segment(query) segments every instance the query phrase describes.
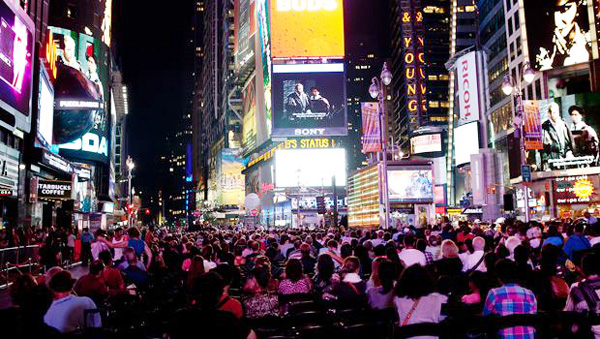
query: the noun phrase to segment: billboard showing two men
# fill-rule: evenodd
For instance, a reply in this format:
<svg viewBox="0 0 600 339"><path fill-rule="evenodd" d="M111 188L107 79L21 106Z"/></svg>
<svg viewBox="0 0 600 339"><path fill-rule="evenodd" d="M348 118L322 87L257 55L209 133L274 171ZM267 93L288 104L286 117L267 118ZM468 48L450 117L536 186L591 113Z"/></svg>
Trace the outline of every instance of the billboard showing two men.
<svg viewBox="0 0 600 339"><path fill-rule="evenodd" d="M594 167L599 165L600 145L598 135L598 131L600 127L600 92L571 95L559 98L525 102L526 107L533 107L538 109L527 109L525 114L539 114L539 119L530 119L541 123L539 130L541 130L539 148L535 153L530 152L528 160L534 166L534 170L555 170L582 167Z"/></svg>
<svg viewBox="0 0 600 339"><path fill-rule="evenodd" d="M273 136L331 136L347 134L347 125L345 99L345 89L344 64L309 64L277 65L273 66L273 107L272 115L273 123Z"/></svg>

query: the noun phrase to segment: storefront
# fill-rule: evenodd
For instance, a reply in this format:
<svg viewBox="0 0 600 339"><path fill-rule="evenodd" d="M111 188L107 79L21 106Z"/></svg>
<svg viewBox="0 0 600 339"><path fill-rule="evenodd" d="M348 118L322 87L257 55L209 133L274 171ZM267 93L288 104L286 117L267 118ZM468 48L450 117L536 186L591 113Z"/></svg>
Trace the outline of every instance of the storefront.
<svg viewBox="0 0 600 339"><path fill-rule="evenodd" d="M6 223L9 223L13 225L17 225L18 207L18 200L19 166L20 152L5 145L0 143L0 229L4 228Z"/></svg>

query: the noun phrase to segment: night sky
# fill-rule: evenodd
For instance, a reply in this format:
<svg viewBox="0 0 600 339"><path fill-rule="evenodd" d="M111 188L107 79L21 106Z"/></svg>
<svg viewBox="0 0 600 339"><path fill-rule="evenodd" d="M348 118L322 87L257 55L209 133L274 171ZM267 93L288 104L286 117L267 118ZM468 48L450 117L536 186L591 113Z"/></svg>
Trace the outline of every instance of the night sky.
<svg viewBox="0 0 600 339"><path fill-rule="evenodd" d="M164 152L164 141L167 134L173 132L177 127L190 99L189 86L192 69L189 61L193 51L190 44L192 16L194 8L192 0L181 0L169 1L161 4L127 0L117 0L114 4L115 25L114 29L120 63L124 77L124 83L129 89L129 113L127 124L129 151L136 164L133 185L138 191L145 189L154 189L156 184L157 168L156 163L158 156Z"/></svg>
<svg viewBox="0 0 600 339"><path fill-rule="evenodd" d="M158 156L164 152L164 139L167 134L172 134L179 126L180 118L189 107L192 66L193 47L190 43L192 19L195 0L176 0L158 5L129 0L114 0L114 37L116 52L120 59L116 61L123 71L124 83L128 86L130 106L127 129L130 153L136 164L133 186L139 191L156 189L156 178L158 171L156 164ZM369 42L367 49L373 48L379 51L385 43L385 34L387 0L346 0L345 6L346 14L346 41L348 53L352 53L357 41Z"/></svg>

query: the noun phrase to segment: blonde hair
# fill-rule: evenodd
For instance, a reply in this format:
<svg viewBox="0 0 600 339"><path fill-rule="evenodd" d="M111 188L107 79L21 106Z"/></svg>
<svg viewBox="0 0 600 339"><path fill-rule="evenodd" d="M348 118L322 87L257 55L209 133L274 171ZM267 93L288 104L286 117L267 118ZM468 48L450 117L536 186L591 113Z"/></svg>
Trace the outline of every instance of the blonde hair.
<svg viewBox="0 0 600 339"><path fill-rule="evenodd" d="M447 239L443 241L442 240L441 247L442 258L457 258L459 253L459 249L457 245L451 240Z"/></svg>

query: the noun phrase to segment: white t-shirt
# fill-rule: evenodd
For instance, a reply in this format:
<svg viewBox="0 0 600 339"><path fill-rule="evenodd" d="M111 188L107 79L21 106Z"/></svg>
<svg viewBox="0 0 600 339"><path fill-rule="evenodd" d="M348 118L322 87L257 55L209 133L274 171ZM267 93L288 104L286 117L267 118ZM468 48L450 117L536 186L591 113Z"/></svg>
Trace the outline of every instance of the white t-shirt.
<svg viewBox="0 0 600 339"><path fill-rule="evenodd" d="M590 239L590 245L593 247L595 244L600 243L600 236L597 236Z"/></svg>
<svg viewBox="0 0 600 339"><path fill-rule="evenodd" d="M444 320L445 316L441 314L442 305L447 302L448 298L445 296L435 292L428 295L421 297L418 304L409 320L407 321L407 325L422 323L438 323ZM400 326L404 322L408 314L413 307L416 301L405 297L400 298L395 296L394 301L395 308L398 314ZM411 338L419 338L423 339L430 338L437 338L433 336L420 336Z"/></svg>
<svg viewBox="0 0 600 339"><path fill-rule="evenodd" d="M485 255L484 251L475 251L474 253L470 254L464 258L463 265L463 272L465 272L471 269L477 265L483 257ZM486 272L487 270L484 262L482 261L476 269L478 271L482 272Z"/></svg>
<svg viewBox="0 0 600 339"><path fill-rule="evenodd" d="M114 248L114 255L113 260L116 261L120 260L123 256L123 248ZM123 241L123 238L119 240L115 240L117 239L113 237L112 241L110 242L113 244L119 243L119 242Z"/></svg>
<svg viewBox="0 0 600 339"><path fill-rule="evenodd" d="M71 247L71 248L75 247L75 242L77 237L73 234L69 234L69 236L67 238L67 247Z"/></svg>
<svg viewBox="0 0 600 339"><path fill-rule="evenodd" d="M409 267L415 264L418 264L422 266L426 266L426 263L427 265L425 254L420 251L416 249L404 249L399 253L399 257L402 261L404 263L405 267Z"/></svg>

